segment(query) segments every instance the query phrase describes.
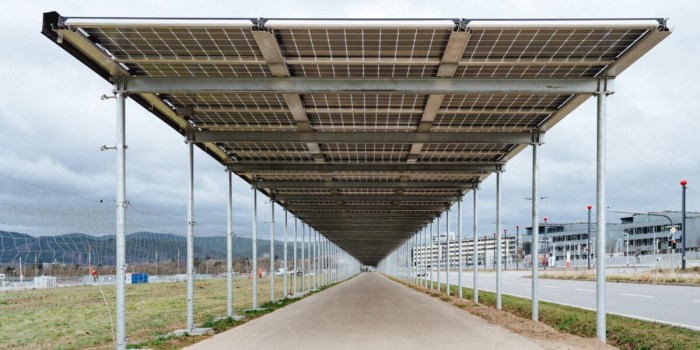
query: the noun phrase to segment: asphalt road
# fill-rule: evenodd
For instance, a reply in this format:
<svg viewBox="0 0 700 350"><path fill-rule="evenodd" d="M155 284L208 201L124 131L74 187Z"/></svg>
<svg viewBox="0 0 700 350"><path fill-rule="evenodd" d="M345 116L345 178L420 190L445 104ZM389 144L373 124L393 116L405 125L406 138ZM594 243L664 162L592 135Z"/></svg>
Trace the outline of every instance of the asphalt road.
<svg viewBox="0 0 700 350"><path fill-rule="evenodd" d="M649 320L700 330L700 287L619 283L608 283L606 285L606 296L607 312L640 319ZM592 281L582 281L539 279L540 300L545 301L595 310L596 306L596 284ZM527 298L531 298L531 280L529 271L503 271L502 293ZM479 271L479 290L495 291L496 276L494 272L480 272ZM463 273L463 286L473 288L473 279L472 270ZM450 272L450 284L457 285L458 272ZM445 283L445 272L441 276L441 282Z"/></svg>

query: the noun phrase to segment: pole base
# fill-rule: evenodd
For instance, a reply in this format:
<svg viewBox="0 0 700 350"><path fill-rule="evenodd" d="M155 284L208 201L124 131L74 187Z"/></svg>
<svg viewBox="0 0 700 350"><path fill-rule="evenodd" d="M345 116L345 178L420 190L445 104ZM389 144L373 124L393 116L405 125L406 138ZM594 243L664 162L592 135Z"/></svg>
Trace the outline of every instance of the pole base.
<svg viewBox="0 0 700 350"><path fill-rule="evenodd" d="M166 336L174 336L178 337L183 336L194 336L209 335L213 335L215 331L211 328L195 328L190 330L188 329L182 329L173 331L167 334Z"/></svg>
<svg viewBox="0 0 700 350"><path fill-rule="evenodd" d="M230 318L233 319L235 321L240 321L246 318L244 317L246 316L238 315L234 315ZM212 321L216 322L228 319L230 317L226 316L219 316L221 317L217 317Z"/></svg>

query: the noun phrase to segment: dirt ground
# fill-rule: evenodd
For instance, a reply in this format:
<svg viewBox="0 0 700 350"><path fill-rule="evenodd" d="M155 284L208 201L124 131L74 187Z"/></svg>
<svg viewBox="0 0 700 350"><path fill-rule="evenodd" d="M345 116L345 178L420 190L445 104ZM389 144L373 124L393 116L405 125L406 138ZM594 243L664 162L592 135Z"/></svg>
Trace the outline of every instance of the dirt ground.
<svg viewBox="0 0 700 350"><path fill-rule="evenodd" d="M444 301L452 304L484 319L490 323L503 327L528 338L538 343L543 349L552 350L577 349L618 349L615 347L600 343L596 338L584 338L566 333L560 332L545 324L540 322L534 322L494 308L486 306L476 305L473 301L459 298L454 296L448 296L444 293L440 293L440 299ZM437 291L412 285L404 284L407 286L416 290L433 296Z"/></svg>

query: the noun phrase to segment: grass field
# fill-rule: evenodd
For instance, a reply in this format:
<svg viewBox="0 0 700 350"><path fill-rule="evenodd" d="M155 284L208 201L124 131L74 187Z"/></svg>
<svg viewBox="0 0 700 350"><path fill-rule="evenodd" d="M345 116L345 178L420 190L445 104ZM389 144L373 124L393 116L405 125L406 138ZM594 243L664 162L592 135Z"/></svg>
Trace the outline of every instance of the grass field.
<svg viewBox="0 0 700 350"><path fill-rule="evenodd" d="M5 292L0 293L0 349L113 349L112 333L107 308L97 286L59 288ZM127 285L127 336L130 344L140 343L177 329L186 328L186 282L150 284ZM194 312L196 326L226 314L226 279L221 279L195 281ZM237 312L251 307L252 281L247 279L236 279L234 283L234 308ZM269 278L258 280L258 300L261 304L270 300ZM114 318L115 298L115 286L102 286L104 295ZM283 278L277 277L275 285L277 299L282 297Z"/></svg>

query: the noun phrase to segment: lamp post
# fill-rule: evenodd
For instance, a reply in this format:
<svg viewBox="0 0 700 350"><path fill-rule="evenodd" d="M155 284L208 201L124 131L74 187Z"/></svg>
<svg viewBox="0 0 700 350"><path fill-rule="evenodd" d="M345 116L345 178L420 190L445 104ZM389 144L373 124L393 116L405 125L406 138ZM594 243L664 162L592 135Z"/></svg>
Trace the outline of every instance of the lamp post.
<svg viewBox="0 0 700 350"><path fill-rule="evenodd" d="M588 221L587 232L588 230L587 237L587 267L590 271L591 265L590 261L591 253L590 255L591 243L591 213L592 205L588 205L587 207L588 215Z"/></svg>
<svg viewBox="0 0 700 350"><path fill-rule="evenodd" d="M686 190L687 180L683 179L679 182L682 187L682 254L681 261L682 259L681 268L684 272L686 269L686 230L687 232L686 225Z"/></svg>
<svg viewBox="0 0 700 350"><path fill-rule="evenodd" d="M520 226L518 225L516 225L516 256L515 260L516 264L516 270L520 269L519 268L519 230Z"/></svg>
<svg viewBox="0 0 700 350"><path fill-rule="evenodd" d="M545 258L544 269L546 270L549 263L548 241L547 236L547 225L548 219L549 218L545 217L543 218L544 222L544 231L543 235L545 244Z"/></svg>

